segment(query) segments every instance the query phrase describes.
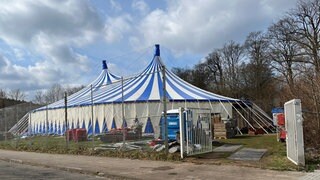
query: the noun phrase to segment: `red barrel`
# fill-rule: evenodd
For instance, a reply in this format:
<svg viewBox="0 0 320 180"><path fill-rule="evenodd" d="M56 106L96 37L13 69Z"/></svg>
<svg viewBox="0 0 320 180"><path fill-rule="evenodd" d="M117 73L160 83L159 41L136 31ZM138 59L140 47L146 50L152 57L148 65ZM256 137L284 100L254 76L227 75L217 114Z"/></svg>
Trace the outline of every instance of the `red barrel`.
<svg viewBox="0 0 320 180"><path fill-rule="evenodd" d="M278 126L284 126L285 124L285 117L283 113L279 113L277 116Z"/></svg>

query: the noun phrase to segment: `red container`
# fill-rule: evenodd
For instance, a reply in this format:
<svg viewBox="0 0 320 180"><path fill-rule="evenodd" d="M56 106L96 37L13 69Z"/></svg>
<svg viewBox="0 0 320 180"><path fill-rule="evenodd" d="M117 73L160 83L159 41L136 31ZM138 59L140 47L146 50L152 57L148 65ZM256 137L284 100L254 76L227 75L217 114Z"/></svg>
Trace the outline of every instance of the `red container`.
<svg viewBox="0 0 320 180"><path fill-rule="evenodd" d="M285 117L283 113L281 113L277 115L278 125L279 126L284 126L285 124Z"/></svg>
<svg viewBox="0 0 320 180"><path fill-rule="evenodd" d="M75 133L75 129L69 129L67 132L67 138L69 141L74 139Z"/></svg>
<svg viewBox="0 0 320 180"><path fill-rule="evenodd" d="M87 139L87 134L86 129L82 128L80 129L76 129L74 138L72 139L76 142L81 141L86 141Z"/></svg>
<svg viewBox="0 0 320 180"><path fill-rule="evenodd" d="M280 129L279 136L280 141L283 142L286 140L286 131L284 129Z"/></svg>

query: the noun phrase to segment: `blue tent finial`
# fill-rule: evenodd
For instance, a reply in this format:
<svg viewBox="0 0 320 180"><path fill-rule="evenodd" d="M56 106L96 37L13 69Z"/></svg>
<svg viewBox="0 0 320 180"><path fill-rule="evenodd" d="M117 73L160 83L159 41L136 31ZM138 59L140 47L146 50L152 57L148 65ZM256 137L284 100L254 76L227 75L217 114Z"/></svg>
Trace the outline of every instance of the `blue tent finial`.
<svg viewBox="0 0 320 180"><path fill-rule="evenodd" d="M155 56L160 56L160 45L159 44L155 44Z"/></svg>
<svg viewBox="0 0 320 180"><path fill-rule="evenodd" d="M108 69L107 65L106 60L103 60L102 63L102 69Z"/></svg>

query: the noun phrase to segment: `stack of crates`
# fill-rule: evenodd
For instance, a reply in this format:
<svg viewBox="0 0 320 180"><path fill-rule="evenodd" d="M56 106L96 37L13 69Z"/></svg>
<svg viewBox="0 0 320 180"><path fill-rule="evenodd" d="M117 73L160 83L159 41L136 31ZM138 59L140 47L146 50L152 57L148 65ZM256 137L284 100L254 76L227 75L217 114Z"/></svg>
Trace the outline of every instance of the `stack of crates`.
<svg viewBox="0 0 320 180"><path fill-rule="evenodd" d="M78 128L80 129L76 129L74 138L73 138L75 142L82 141L86 141L87 139L87 133L86 129L82 128Z"/></svg>
<svg viewBox="0 0 320 180"><path fill-rule="evenodd" d="M86 141L87 139L87 134L86 129L79 128L81 129L70 129L68 130L66 136L67 134L67 138L70 142L72 140L76 142L81 141Z"/></svg>

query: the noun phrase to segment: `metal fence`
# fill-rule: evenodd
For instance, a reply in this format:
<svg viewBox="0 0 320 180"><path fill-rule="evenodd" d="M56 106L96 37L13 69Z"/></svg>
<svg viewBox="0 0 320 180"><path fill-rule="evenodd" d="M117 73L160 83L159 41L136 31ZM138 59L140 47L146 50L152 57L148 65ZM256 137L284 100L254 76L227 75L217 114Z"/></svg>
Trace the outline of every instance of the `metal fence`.
<svg viewBox="0 0 320 180"><path fill-rule="evenodd" d="M212 152L212 138L211 110L202 108L179 108L180 120L180 131L181 147L180 145L181 153L181 158L184 158L184 156L188 156Z"/></svg>
<svg viewBox="0 0 320 180"><path fill-rule="evenodd" d="M303 122L301 106L301 100L299 99L293 99L293 100L286 102L284 106L285 116L285 125L287 133L286 145L287 147L287 155L288 159L298 165L305 165L304 149L303 128Z"/></svg>
<svg viewBox="0 0 320 180"><path fill-rule="evenodd" d="M16 126L20 119L24 117L30 111L40 106L29 102L26 103L23 103L15 105L10 106L0 109L0 141L1 139L3 140L12 137L10 132L11 129ZM22 129L19 129L20 133L24 133L27 132L27 128L28 124L23 124Z"/></svg>

